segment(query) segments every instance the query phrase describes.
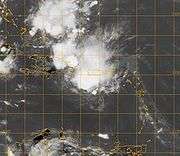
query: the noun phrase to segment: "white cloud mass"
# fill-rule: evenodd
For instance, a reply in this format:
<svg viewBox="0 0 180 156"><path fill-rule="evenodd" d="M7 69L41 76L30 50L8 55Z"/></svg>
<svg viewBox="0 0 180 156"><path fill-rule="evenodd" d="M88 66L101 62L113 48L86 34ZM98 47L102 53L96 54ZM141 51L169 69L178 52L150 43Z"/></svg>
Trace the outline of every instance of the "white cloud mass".
<svg viewBox="0 0 180 156"><path fill-rule="evenodd" d="M10 70L13 66L13 59L11 55L7 56L3 61L0 61L0 73L3 74L7 74L11 71Z"/></svg>
<svg viewBox="0 0 180 156"><path fill-rule="evenodd" d="M33 31L39 29L46 32L47 33L54 37L56 37L64 33L66 29L74 29L75 27L75 13L77 9L77 7L76 3L72 0L55 0L51 1L47 0L41 4L39 9L35 16L33 17L32 21Z"/></svg>
<svg viewBox="0 0 180 156"><path fill-rule="evenodd" d="M0 59L0 74L8 74L10 71L12 67L13 69L14 65L14 59L12 54L8 54L10 51L10 49L5 46L2 46L5 44L4 40L0 40L0 51L1 55L5 55L6 57L2 59Z"/></svg>
<svg viewBox="0 0 180 156"><path fill-rule="evenodd" d="M84 46L80 48L77 48L75 41L76 36L80 33L84 33L86 31L84 27L82 28L76 28L77 21L75 16L78 9L83 11L89 13L90 8L98 4L98 1L87 1L82 9L78 8L77 1L67 0L58 0L50 1L46 0L41 4L39 9L32 20L32 26L33 26L31 34L35 35L35 31L39 29L49 34L53 37L56 38L67 30L71 30L68 35L67 39L58 43L52 43L53 56L53 60L54 64L57 69L63 69L67 67L74 68L75 72L72 82L78 86L78 88L83 89L89 91L93 88L96 87L108 79L112 78L112 67L106 63L109 57L109 53L104 46L103 42L97 40L95 36L89 36L88 40L84 41Z"/></svg>
<svg viewBox="0 0 180 156"><path fill-rule="evenodd" d="M71 67L76 67L78 65L78 61L76 56L75 55L77 52L77 48L76 50L75 46L72 41L68 41L64 42L55 44L52 46L54 55L53 58L54 63L57 69L63 69L68 66Z"/></svg>
<svg viewBox="0 0 180 156"><path fill-rule="evenodd" d="M94 39L90 39L85 45L84 49L82 49L82 55L80 58L79 65L76 71L75 76L73 79L73 82L76 83L79 88L89 91L95 87L97 87L105 81L110 79L111 77L112 79L113 70L112 66L109 65L105 62L108 60L109 56L109 52L107 51L102 43Z"/></svg>

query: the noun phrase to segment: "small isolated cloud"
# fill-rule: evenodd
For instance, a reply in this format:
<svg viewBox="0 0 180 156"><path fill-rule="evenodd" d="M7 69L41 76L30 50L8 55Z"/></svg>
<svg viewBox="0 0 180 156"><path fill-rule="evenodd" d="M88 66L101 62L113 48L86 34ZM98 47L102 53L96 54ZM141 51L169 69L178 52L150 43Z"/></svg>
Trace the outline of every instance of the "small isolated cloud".
<svg viewBox="0 0 180 156"><path fill-rule="evenodd" d="M104 134L100 133L97 135L101 138L105 139L109 139L109 135L108 134Z"/></svg>

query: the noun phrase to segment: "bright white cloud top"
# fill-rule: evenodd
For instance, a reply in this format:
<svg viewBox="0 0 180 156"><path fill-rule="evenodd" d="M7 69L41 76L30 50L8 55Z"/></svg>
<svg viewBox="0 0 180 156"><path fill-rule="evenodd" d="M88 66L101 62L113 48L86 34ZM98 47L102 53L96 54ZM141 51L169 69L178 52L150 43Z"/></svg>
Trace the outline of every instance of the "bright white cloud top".
<svg viewBox="0 0 180 156"><path fill-rule="evenodd" d="M112 66L107 64L107 61L110 56L108 51L104 47L103 43L97 40L93 37L92 37L85 43L84 48L82 48L76 49L74 44L70 41L55 44L53 47L54 56L53 57L54 63L57 69L63 69L66 67L71 67L75 69L75 73L74 77L72 81L80 88L89 91L94 87L96 87L105 81L110 79L111 77L112 79L113 70Z"/></svg>
<svg viewBox="0 0 180 156"><path fill-rule="evenodd" d="M51 1L47 0L42 3L41 4L39 9L35 16L33 17L32 24L33 28L31 32L31 34L36 34L33 32L39 29L46 32L54 37L58 37L58 35L60 35L64 33L66 29L74 29L75 27L75 13L77 9L77 7L76 3L72 0L55 0Z"/></svg>
<svg viewBox="0 0 180 156"><path fill-rule="evenodd" d="M13 59L12 55L8 55L3 61L0 61L0 74L7 74L11 71L10 70L13 66Z"/></svg>
<svg viewBox="0 0 180 156"><path fill-rule="evenodd" d="M78 64L78 60L76 56L76 55L78 52L76 48L75 47L74 43L71 41L65 41L67 42L59 43L55 44L52 46L54 54L53 59L55 65L57 69L63 69L68 66L71 67L76 67Z"/></svg>
<svg viewBox="0 0 180 156"><path fill-rule="evenodd" d="M0 74L6 75L6 74L10 73L10 71L14 66L14 59L12 54L9 54L10 50L10 49L5 46L4 45L5 41L4 43L4 40L1 40L0 43L0 53L2 56L6 56L5 58L1 59L0 60Z"/></svg>
<svg viewBox="0 0 180 156"><path fill-rule="evenodd" d="M71 67L75 70L74 74L74 78L72 78L72 81L78 88L90 91L95 88L96 88L104 82L112 78L113 74L112 66L106 63L110 56L102 41L97 40L95 36L90 36L87 40L83 41L84 45L80 48L77 48L77 43L76 45L75 39L78 34L82 33L82 34L86 32L85 28L76 28L77 21L76 16L76 12L80 10L84 12L88 15L90 11L90 8L98 4L98 1L86 1L83 8L78 8L78 1L66 0L62 0L48 1L46 0L41 4L39 9L35 15L33 15L32 22L32 29L30 33L33 37L37 30L41 30L41 31L46 33L55 38L56 38L62 35L66 32L68 32L68 36L66 40L56 43L52 43L53 56L53 60L54 64L57 69L63 69L67 67Z"/></svg>
<svg viewBox="0 0 180 156"><path fill-rule="evenodd" d="M95 87L97 87L103 83L103 82L112 78L113 74L113 70L112 66L107 64L107 61L109 57L108 53L109 53L105 48L103 44L103 43L100 42L93 38L91 38L85 45L84 49L82 49L82 54L79 60L79 65L77 68L73 82L75 82L79 88L89 91Z"/></svg>

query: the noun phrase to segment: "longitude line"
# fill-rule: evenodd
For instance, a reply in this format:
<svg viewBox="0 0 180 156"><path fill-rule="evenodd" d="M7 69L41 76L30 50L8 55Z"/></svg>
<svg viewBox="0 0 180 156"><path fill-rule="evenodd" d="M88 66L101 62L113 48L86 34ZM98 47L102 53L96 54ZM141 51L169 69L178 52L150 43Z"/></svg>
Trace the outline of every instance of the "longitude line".
<svg viewBox="0 0 180 156"><path fill-rule="evenodd" d="M173 134L174 132L173 137L173 155L175 156L176 154L176 149L175 151L176 147L174 146L176 146L175 142L176 138L174 137L176 137L175 128L175 123L176 125L175 120L175 115L176 111L175 108L176 110L175 105L176 107L175 100L175 96L176 98L175 93L175 74L173 74ZM175 37L174 35L176 34L175 27L175 16L173 16L173 45L176 45L175 41ZM175 70L175 62L176 64L175 57L175 46L173 46L173 70L175 73L176 68ZM173 0L173 15L175 12L175 0Z"/></svg>

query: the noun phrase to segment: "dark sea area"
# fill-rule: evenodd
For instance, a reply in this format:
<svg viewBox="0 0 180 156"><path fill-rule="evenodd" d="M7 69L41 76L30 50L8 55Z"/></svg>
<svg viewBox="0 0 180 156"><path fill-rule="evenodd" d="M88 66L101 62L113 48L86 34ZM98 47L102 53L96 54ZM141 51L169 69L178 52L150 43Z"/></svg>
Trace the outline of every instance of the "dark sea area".
<svg viewBox="0 0 180 156"><path fill-rule="evenodd" d="M154 102L155 110L151 112L154 118L163 117L165 125L169 126L171 134L172 147L162 141L159 140L155 129L145 123L140 134L139 132L143 124L139 117L139 107L140 103L137 99L136 90L130 86L122 87L118 93L113 93L98 95L92 95L82 91L75 93L70 89L71 83L64 81L64 72L59 72L53 75L46 77L42 75L33 75L25 76L19 72L19 68L31 66L33 62L29 61L29 54L36 53L44 53L51 54L51 48L35 48L24 44L32 41L27 37L22 38L17 36L18 32L16 28L8 25L4 22L1 24L2 36L7 36L7 42L15 45L20 52L16 59L17 68L12 70L12 76L0 79L0 122L7 119L7 125L0 126L0 131L7 131L13 142L20 142L25 138L31 138L31 133L47 128L61 130L62 128L66 131L70 130L79 134L82 146L95 145L109 151L117 141L123 145L147 145L147 150L145 156L180 156L180 142L178 132L180 125L180 74L177 73L180 69L180 17L174 13L180 11L180 1L175 0L175 10L173 10L173 0L103 0L99 8L93 8L90 17L90 23L89 27L92 33L97 26L96 24L100 19L100 26L102 29L107 26L119 24L120 26L124 21L128 24L127 29L118 39L119 40L109 44L109 47L119 49L119 55L115 60L119 62L119 70L128 69L132 72L136 70L135 65L137 65L137 71L147 92L149 98ZM9 0L8 5L11 9L15 17L16 22L18 26L23 26L24 22L27 18L31 8L36 8L38 0L25 0L24 4L22 0ZM6 140L5 135L0 135L0 156L4 156ZM100 133L109 135L109 139L105 140L96 136ZM10 102L13 106L3 105L5 100ZM162 138L166 138L166 132L162 132ZM98 111L98 108L103 105L103 109ZM14 106L16 103L18 107Z"/></svg>

